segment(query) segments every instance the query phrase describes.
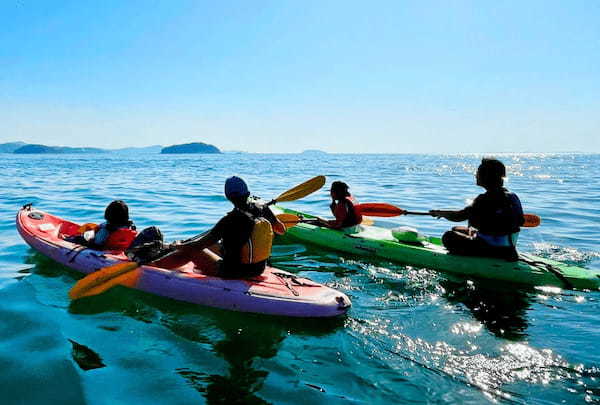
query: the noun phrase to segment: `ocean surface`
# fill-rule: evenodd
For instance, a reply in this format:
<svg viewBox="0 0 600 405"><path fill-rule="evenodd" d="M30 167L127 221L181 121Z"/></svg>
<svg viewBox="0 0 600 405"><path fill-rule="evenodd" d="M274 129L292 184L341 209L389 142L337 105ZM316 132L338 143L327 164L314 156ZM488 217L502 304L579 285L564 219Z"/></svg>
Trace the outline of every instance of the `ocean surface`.
<svg viewBox="0 0 600 405"><path fill-rule="evenodd" d="M296 154L152 155L0 155L0 404L270 404L511 403L543 404L600 403L600 293L521 287L504 283L452 278L431 270L410 268L384 261L338 254L285 239L274 246L273 265L341 290L351 298L353 305L346 318L334 320L300 320L230 312L185 304L122 288L79 302L70 303L66 292L82 276L41 256L26 245L15 230L14 216L25 203L76 222L101 222L105 206L113 199L125 199L138 229L157 224L168 240L183 239L206 230L231 208L222 193L224 180L233 173L245 178L254 194L268 199L318 174L327 175L327 188L286 206L327 217L329 182L345 180L360 202L388 202L410 210L460 208L482 191L473 182L480 155L338 155ZM499 154L509 169L508 187L519 195L526 211L542 216L542 226L521 231L520 250L600 270L600 154ZM407 224L431 235L439 235L453 223L426 217L390 218L384 225Z"/></svg>

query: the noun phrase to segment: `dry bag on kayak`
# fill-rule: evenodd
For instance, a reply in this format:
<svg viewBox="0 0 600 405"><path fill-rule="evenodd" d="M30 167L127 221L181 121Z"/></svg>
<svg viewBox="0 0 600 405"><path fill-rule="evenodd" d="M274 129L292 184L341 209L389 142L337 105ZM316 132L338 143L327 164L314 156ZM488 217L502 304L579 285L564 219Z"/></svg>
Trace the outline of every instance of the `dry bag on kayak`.
<svg viewBox="0 0 600 405"><path fill-rule="evenodd" d="M155 256L161 252L164 248L163 234L158 227L153 226L144 229L139 233L126 251L126 255L133 260L144 260Z"/></svg>

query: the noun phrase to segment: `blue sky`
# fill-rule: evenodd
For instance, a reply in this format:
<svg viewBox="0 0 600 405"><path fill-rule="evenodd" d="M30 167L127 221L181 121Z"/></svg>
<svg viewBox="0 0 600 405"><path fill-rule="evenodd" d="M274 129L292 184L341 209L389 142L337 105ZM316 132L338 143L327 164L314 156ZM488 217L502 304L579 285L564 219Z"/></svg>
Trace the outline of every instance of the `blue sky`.
<svg viewBox="0 0 600 405"><path fill-rule="evenodd" d="M600 152L600 1L372 1L157 1L61 1L45 2L4 0L0 6L0 142L21 141L53 145L117 147L204 141L224 149L258 152L298 152L311 147L333 152L432 152L575 151Z"/></svg>

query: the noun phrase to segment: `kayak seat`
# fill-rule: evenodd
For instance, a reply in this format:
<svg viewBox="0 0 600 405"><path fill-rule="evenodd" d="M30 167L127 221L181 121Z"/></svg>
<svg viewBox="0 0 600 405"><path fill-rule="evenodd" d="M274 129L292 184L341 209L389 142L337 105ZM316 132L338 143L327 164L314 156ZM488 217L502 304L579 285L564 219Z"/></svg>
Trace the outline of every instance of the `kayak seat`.
<svg viewBox="0 0 600 405"><path fill-rule="evenodd" d="M80 226L71 222L66 221L61 223L58 233L64 239L68 237L77 236L78 232Z"/></svg>

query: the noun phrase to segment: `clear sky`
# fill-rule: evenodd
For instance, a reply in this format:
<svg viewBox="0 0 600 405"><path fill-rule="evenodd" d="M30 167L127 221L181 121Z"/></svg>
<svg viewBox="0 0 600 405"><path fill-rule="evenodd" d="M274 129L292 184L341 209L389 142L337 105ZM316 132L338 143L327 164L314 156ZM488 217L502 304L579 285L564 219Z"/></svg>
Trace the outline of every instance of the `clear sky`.
<svg viewBox="0 0 600 405"><path fill-rule="evenodd" d="M309 1L93 0L54 1L4 0L0 2L0 142L18 141L70 146L126 147L204 141L224 149L257 152L297 152L311 148L334 152L432 152L575 151L600 152L600 0L459 1Z"/></svg>

